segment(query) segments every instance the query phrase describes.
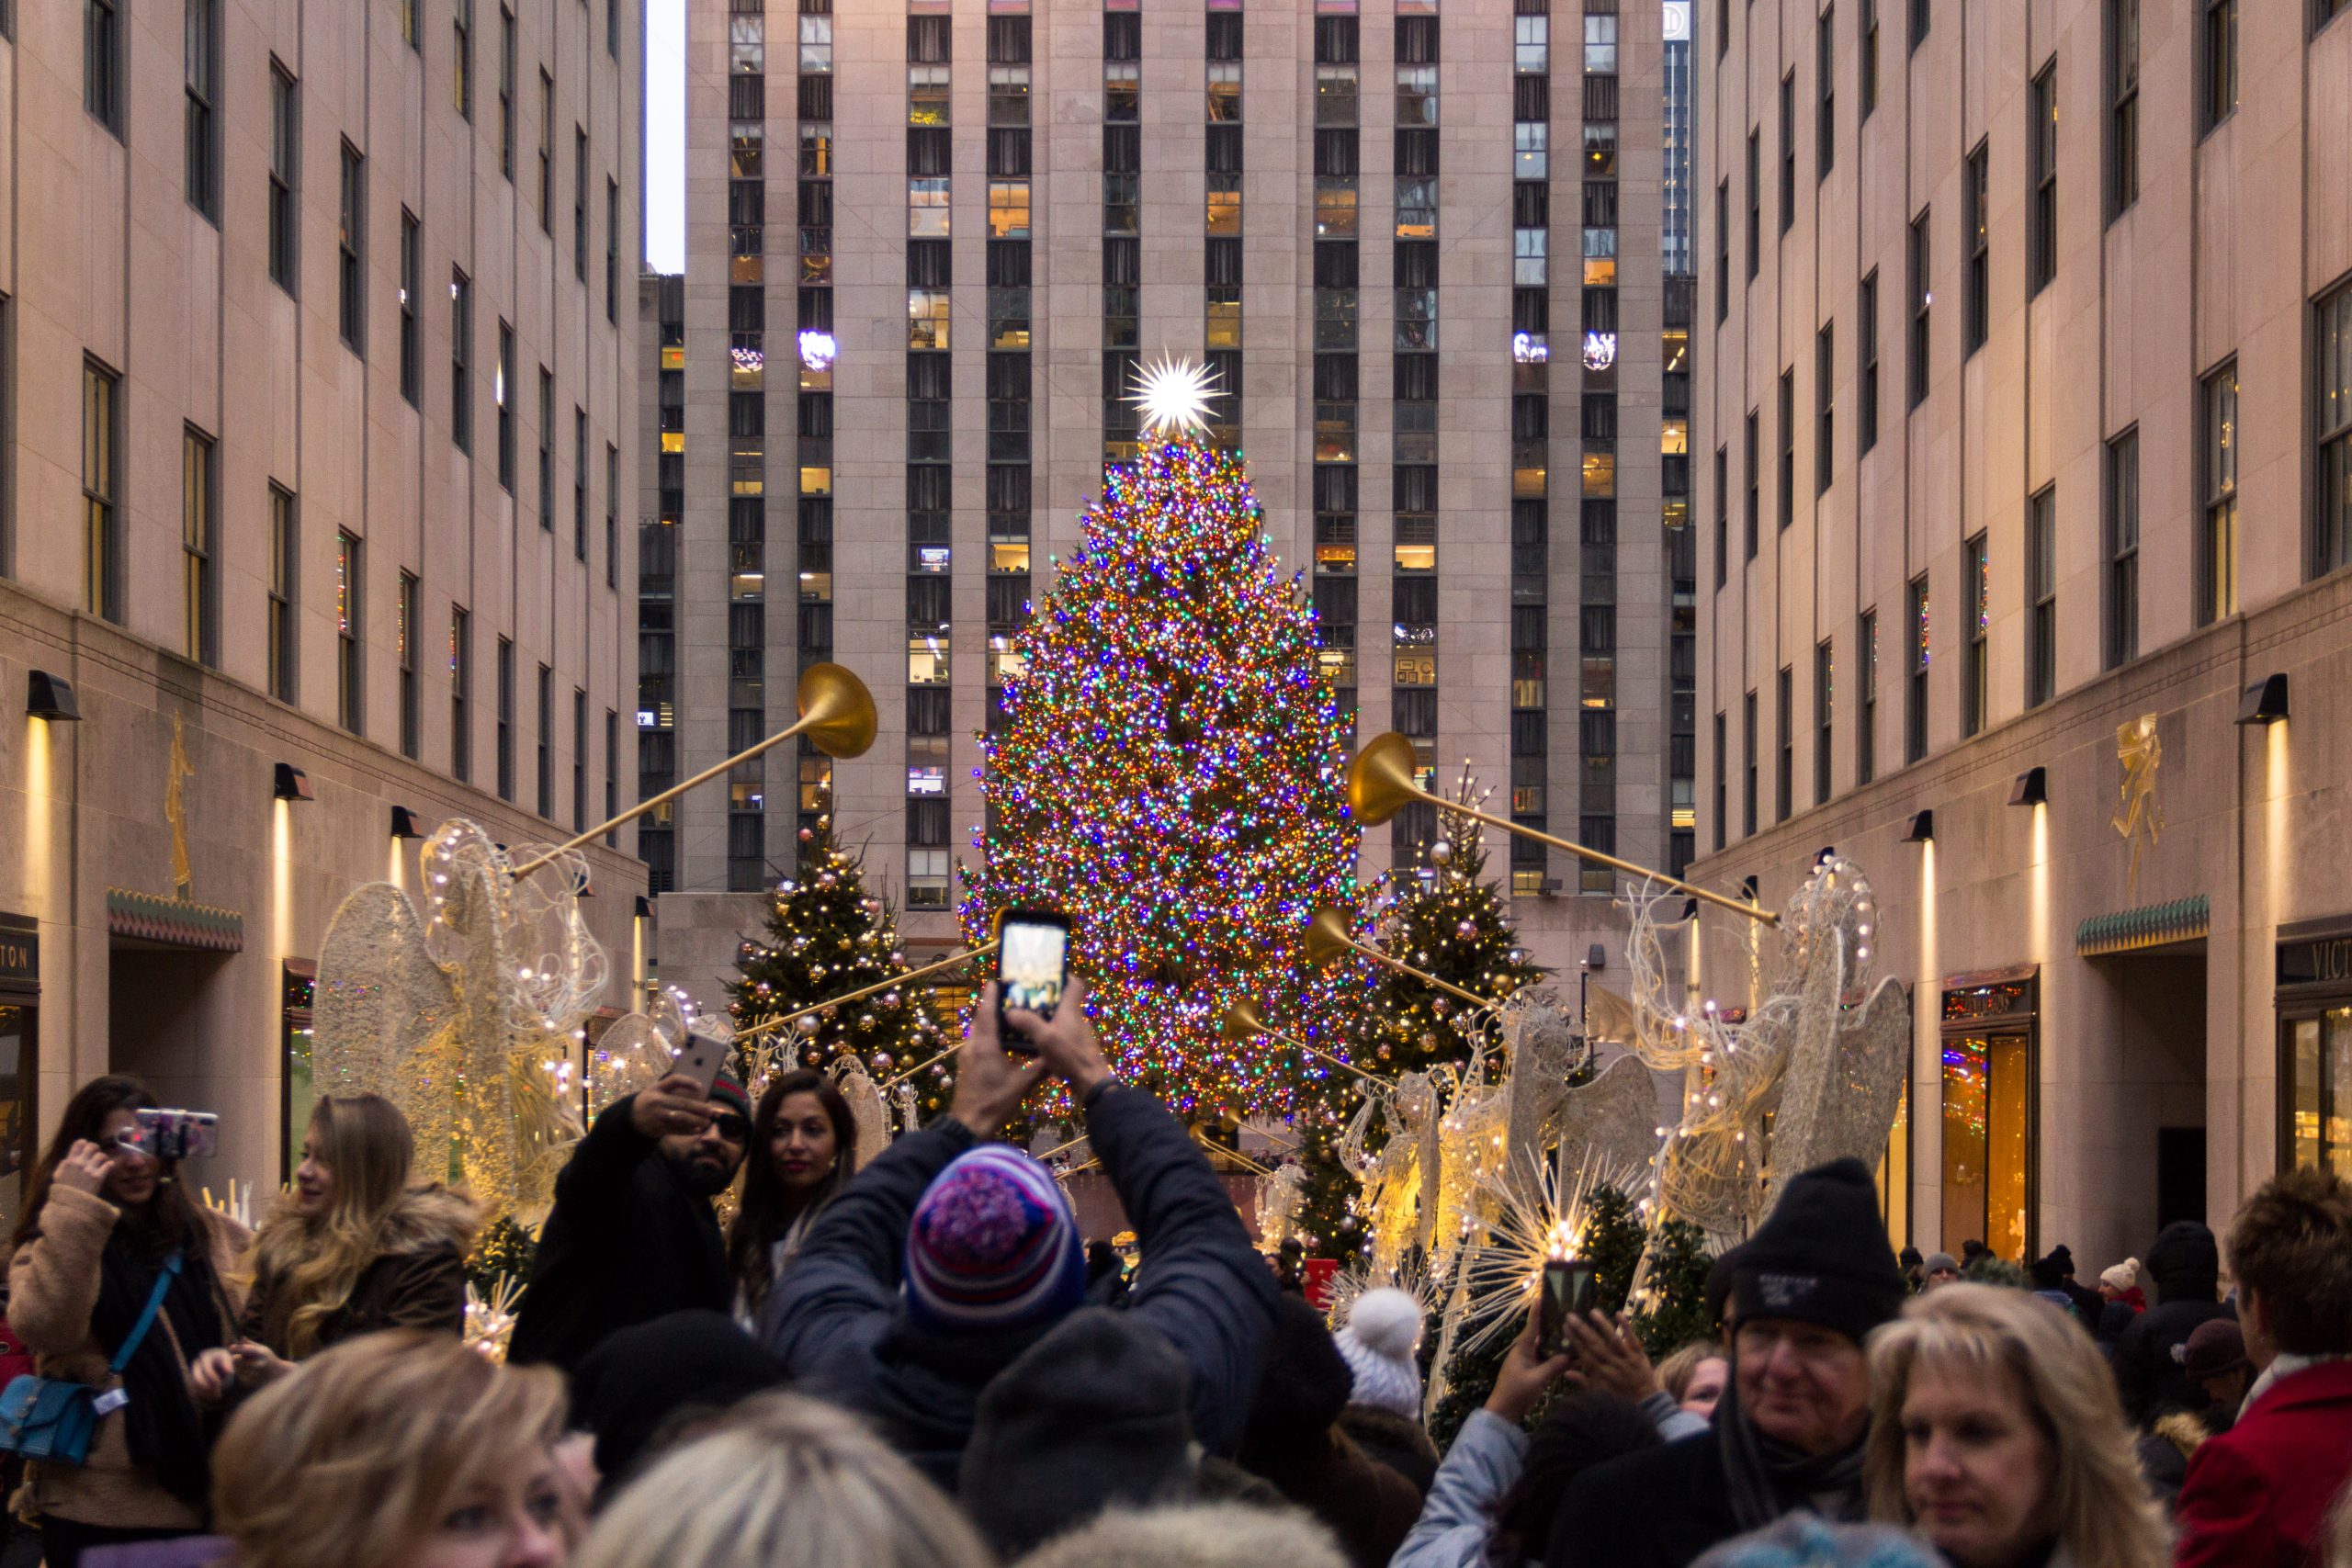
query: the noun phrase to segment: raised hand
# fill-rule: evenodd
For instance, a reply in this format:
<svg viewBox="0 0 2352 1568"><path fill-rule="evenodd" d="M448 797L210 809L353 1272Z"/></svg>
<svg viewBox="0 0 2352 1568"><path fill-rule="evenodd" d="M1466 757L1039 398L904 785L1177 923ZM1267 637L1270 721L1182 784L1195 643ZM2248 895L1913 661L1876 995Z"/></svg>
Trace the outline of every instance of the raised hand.
<svg viewBox="0 0 2352 1568"><path fill-rule="evenodd" d="M52 1179L56 1184L95 1196L100 1193L115 1165L114 1156L87 1140L76 1140L55 1169Z"/></svg>
<svg viewBox="0 0 2352 1568"><path fill-rule="evenodd" d="M998 984L992 982L984 988L973 1013L969 1032L958 1064L949 1115L982 1138L994 1134L1048 1072L1047 1061L1018 1062L1005 1053L999 1038L997 1010Z"/></svg>
<svg viewBox="0 0 2352 1568"><path fill-rule="evenodd" d="M1051 1020L1024 1008L1007 1011L1004 1021L1036 1047L1049 1072L1066 1080L1074 1095L1080 1099L1097 1084L1112 1076L1094 1031L1083 1009L1088 990L1080 978L1071 976Z"/></svg>

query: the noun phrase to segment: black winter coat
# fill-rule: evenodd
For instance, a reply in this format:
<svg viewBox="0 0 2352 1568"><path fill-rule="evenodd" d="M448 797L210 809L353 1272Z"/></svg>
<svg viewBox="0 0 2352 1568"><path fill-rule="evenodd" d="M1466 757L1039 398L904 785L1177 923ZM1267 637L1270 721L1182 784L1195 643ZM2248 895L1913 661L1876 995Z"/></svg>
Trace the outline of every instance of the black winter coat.
<svg viewBox="0 0 2352 1568"><path fill-rule="evenodd" d="M2156 1289L2156 1303L2126 1327L2117 1341L2113 1363L2118 1391L2128 1417L2143 1427L2166 1410L2201 1409L2210 1402L2207 1393L2187 1375L2179 1358L2189 1334L2202 1322L2234 1317L2234 1308L2217 1301L2219 1253L2212 1233L2199 1223L2181 1221L2164 1227L2143 1264Z"/></svg>
<svg viewBox="0 0 2352 1568"><path fill-rule="evenodd" d="M1583 1472L1571 1484L1555 1516L1543 1568L1684 1568L1716 1543L1743 1533L1730 1501L1719 1433L1712 1428L1688 1438L1645 1449Z"/></svg>
<svg viewBox="0 0 2352 1568"><path fill-rule="evenodd" d="M905 1237L914 1209L933 1177L978 1140L960 1123L947 1118L901 1138L856 1176L813 1223L791 1269L772 1293L762 1316L760 1340L810 1392L867 1415L919 1469L953 1494L981 1389L1054 1325L953 1336L926 1334L910 1324L900 1298ZM1214 1452L1228 1452L1250 1407L1262 1346L1271 1329L1274 1285L1225 1188L1173 1115L1145 1091L1115 1085L1102 1091L1087 1114L1090 1144L1136 1228L1143 1259L1123 1310L1159 1330L1182 1355L1191 1373L1190 1415L1195 1438Z"/></svg>
<svg viewBox="0 0 2352 1568"><path fill-rule="evenodd" d="M709 1200L688 1191L661 1153L658 1141L642 1136L631 1119L634 1096L616 1102L601 1113L557 1179L555 1202L541 1233L512 1337L509 1359L517 1364L546 1361L571 1374L597 1344L616 1331L674 1312L700 1308L726 1313L733 1304L721 1234Z"/></svg>

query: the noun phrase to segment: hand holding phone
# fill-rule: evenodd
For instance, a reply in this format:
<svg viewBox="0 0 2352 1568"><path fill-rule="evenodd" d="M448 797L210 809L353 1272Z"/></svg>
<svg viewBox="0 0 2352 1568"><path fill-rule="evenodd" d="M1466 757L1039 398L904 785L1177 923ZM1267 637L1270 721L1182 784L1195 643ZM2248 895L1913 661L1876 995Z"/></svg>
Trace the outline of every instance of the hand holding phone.
<svg viewBox="0 0 2352 1568"><path fill-rule="evenodd" d="M213 1113L174 1109L141 1109L135 1111L136 1125L117 1137L116 1146L160 1162L211 1157L217 1153L217 1116Z"/></svg>

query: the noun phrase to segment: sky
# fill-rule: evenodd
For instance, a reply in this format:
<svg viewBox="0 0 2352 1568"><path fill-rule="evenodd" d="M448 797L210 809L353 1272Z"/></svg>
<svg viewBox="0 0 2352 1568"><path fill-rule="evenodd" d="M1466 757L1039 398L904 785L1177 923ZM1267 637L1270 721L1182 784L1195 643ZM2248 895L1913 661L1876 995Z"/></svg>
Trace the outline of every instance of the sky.
<svg viewBox="0 0 2352 1568"><path fill-rule="evenodd" d="M646 265L656 273L682 273L685 265L684 208L684 99L686 0L646 0L646 124L644 213Z"/></svg>

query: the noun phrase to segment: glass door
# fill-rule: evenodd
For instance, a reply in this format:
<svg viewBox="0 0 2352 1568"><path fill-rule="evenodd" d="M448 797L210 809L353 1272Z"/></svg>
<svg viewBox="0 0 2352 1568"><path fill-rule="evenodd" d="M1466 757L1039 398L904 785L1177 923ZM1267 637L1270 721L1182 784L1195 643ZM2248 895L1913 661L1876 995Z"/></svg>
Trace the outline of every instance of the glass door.
<svg viewBox="0 0 2352 1568"><path fill-rule="evenodd" d="M0 1003L0 1237L12 1234L22 1214L23 1186L34 1155L35 1116L34 1096L37 1080L37 1007L22 1002Z"/></svg>
<svg viewBox="0 0 2352 1568"><path fill-rule="evenodd" d="M2334 1006L2316 1015L2286 1019L2282 1024L2289 1080L2283 1097L2288 1108L2288 1152L2295 1167L2332 1167L2337 1173L2352 1179L2352 1006Z"/></svg>
<svg viewBox="0 0 2352 1568"><path fill-rule="evenodd" d="M1981 1240L1998 1255L2020 1265L2029 1259L2031 1233L2031 1142L2033 1073L2030 1033L1950 1034L1942 1041L1942 1249L1959 1256L1966 1240Z"/></svg>

